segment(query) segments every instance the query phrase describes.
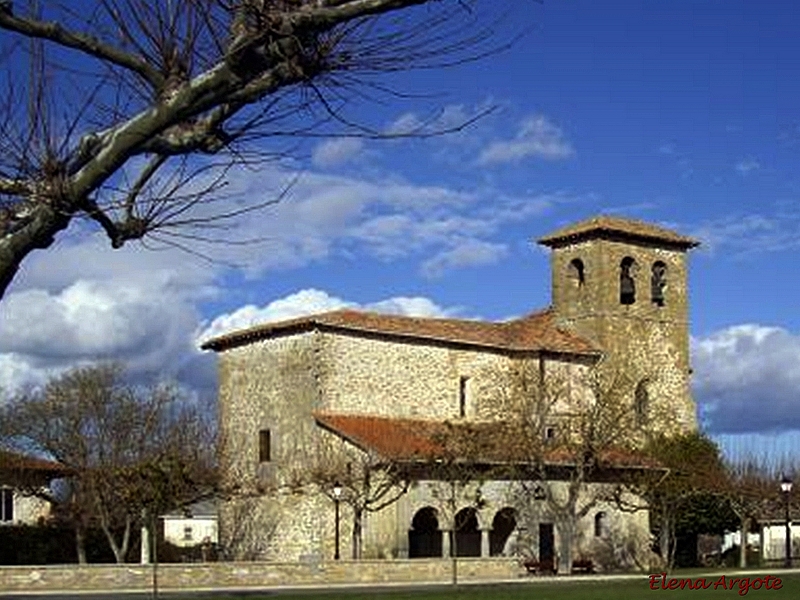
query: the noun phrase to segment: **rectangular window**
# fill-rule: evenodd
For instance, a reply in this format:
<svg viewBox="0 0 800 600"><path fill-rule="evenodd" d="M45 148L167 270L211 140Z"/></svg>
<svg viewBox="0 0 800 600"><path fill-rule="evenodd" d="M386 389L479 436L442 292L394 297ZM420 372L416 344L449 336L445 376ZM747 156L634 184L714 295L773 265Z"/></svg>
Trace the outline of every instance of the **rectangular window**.
<svg viewBox="0 0 800 600"><path fill-rule="evenodd" d="M271 459L270 430L266 429L259 432L259 462L269 462Z"/></svg>
<svg viewBox="0 0 800 600"><path fill-rule="evenodd" d="M188 526L184 527L184 538L183 536L184 541L191 541L193 536L192 535L192 528L191 526Z"/></svg>
<svg viewBox="0 0 800 600"><path fill-rule="evenodd" d="M0 521L9 522L13 521L13 510L14 506L13 501L14 494L12 489L8 488L2 488L0 491Z"/></svg>
<svg viewBox="0 0 800 600"><path fill-rule="evenodd" d="M466 416L468 399L467 397L468 393L468 386L469 378L464 376L459 378L459 417L463 418Z"/></svg>

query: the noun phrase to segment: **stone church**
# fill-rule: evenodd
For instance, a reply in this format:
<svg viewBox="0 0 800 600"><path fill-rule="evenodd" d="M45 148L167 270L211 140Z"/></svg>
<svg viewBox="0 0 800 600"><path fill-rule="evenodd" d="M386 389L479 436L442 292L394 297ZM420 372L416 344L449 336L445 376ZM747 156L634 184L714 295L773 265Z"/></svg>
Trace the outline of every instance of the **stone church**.
<svg viewBox="0 0 800 600"><path fill-rule="evenodd" d="M697 241L651 223L602 215L563 228L537 240L551 251L552 306L507 322L410 317L341 310L260 325L214 338L202 346L218 352L219 408L226 482L233 493L220 511L220 538L238 557L280 560L351 558L355 544L364 558L407 558L451 555L483 557L525 554L544 560L558 560L559 528L545 506L532 518L523 516L512 493L513 476L481 481L448 496L436 476L421 466L442 463L443 441L438 432L472 424L474 435L492 436L492 426L511 418L515 374L527 368L536 381L531 390L556 380L568 382L568 395L541 424L543 439L556 442L563 434L558 413L569 414L575 397L585 396L585 374L600 362L623 369L631 386L625 392L631 416L645 431L671 433L695 429L695 406L691 397L687 295L687 252ZM614 527L646 538L649 533L648 511L623 512L610 502L596 502L580 518L572 544L573 557L591 555L593 543ZM353 517L358 491L346 480L353 470L399 464L418 468L415 482L393 481L393 490L366 507L359 521ZM503 443L495 443L485 461L513 463L520 457L501 456ZM570 463L553 458L550 472L569 480ZM610 469L627 467L623 454ZM587 480L584 492L604 484ZM381 485L376 471L372 485ZM352 534L357 520L359 536Z"/></svg>

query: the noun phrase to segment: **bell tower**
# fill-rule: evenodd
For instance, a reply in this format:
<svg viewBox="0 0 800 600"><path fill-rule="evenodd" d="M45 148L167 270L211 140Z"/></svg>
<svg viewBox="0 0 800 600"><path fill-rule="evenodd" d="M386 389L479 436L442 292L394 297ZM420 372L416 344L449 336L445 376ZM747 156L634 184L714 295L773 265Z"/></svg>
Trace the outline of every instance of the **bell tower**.
<svg viewBox="0 0 800 600"><path fill-rule="evenodd" d="M608 216L598 216L560 229L537 241L551 249L552 305L560 324L597 344L604 351L606 363L623 370L636 383L631 405L643 421L649 420L652 427L666 432L687 431L696 428L695 406L690 391L689 337L687 291L687 251L700 243L670 230L640 221Z"/></svg>

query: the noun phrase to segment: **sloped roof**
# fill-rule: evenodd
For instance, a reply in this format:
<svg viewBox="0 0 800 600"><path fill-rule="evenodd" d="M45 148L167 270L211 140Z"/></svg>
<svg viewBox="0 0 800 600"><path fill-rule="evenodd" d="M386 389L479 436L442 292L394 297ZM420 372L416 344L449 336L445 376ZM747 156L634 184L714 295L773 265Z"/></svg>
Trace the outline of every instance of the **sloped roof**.
<svg viewBox="0 0 800 600"><path fill-rule="evenodd" d="M63 475L69 472L69 469L60 463L33 457L6 450L0 449L0 472L29 473L35 473L45 475Z"/></svg>
<svg viewBox="0 0 800 600"><path fill-rule="evenodd" d="M655 242L683 249L687 249L698 246L700 242L692 238L677 233L677 232L642 221L605 215L600 215L562 228L537 240L539 244L550 247L555 247L565 243L570 243L585 239L614 236L641 241Z"/></svg>
<svg viewBox="0 0 800 600"><path fill-rule="evenodd" d="M525 434L510 422L455 422L319 412L313 414L318 424L365 451L370 451L385 459L403 462L422 462L444 458L469 457L478 463L490 464L515 463L527 463L531 457L526 453L527 445L518 441ZM646 456L623 450L611 450L601 453L597 460L601 465L616 468L660 468L659 464ZM558 448L547 452L544 457L545 464L552 466L570 466L575 464L575 456L568 449Z"/></svg>
<svg viewBox="0 0 800 600"><path fill-rule="evenodd" d="M327 331L376 334L396 339L402 338L425 341L459 344L510 351L549 351L558 353L584 355L597 355L601 352L588 341L558 326L552 308L536 312L521 318L505 322L489 322L473 320L400 316L345 309L260 325L223 335L202 343L201 348L218 351L281 335L287 335L318 329Z"/></svg>

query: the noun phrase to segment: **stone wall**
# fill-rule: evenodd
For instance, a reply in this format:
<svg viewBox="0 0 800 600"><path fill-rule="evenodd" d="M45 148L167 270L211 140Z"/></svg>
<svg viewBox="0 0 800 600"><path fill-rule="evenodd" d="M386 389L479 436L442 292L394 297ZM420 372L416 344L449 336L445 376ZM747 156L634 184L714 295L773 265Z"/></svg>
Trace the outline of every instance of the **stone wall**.
<svg viewBox="0 0 800 600"><path fill-rule="evenodd" d="M157 578L159 590L224 590L269 588L279 586L300 586L342 584L422 583L448 583L452 576L452 561L439 559L417 559L413 560L379 560L291 563L232 563L166 564L158 565ZM0 567L0 588L3 592L96 591L146 590L152 587L153 566L133 565L70 565L66 566L20 567ZM524 570L516 559L475 559L463 558L458 560L458 577L461 582L472 582L516 579L524 575Z"/></svg>

